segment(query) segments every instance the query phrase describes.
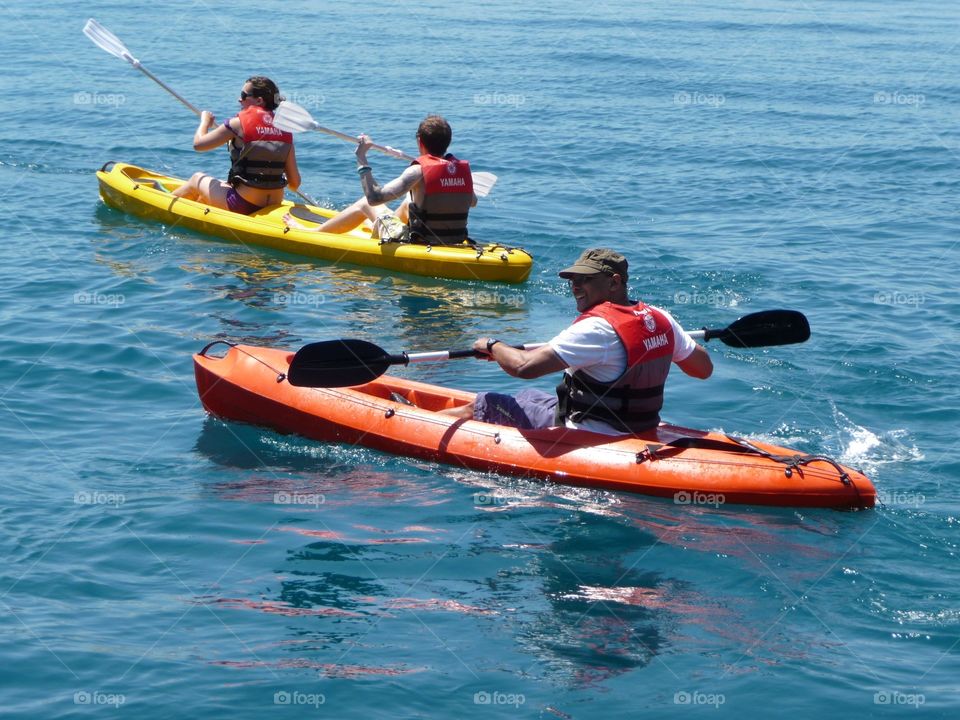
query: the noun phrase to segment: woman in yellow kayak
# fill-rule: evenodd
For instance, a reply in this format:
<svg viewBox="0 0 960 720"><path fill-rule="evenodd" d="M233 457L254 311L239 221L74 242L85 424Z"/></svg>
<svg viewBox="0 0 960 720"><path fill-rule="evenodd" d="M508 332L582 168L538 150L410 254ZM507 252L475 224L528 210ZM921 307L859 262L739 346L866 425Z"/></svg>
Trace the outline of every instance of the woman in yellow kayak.
<svg viewBox="0 0 960 720"><path fill-rule="evenodd" d="M232 165L226 182L198 171L185 183L173 192L175 196L198 201L216 207L247 215L263 207L281 202L285 186L296 191L301 181L294 150L292 135L273 126L273 112L282 99L275 83L264 76L253 76L244 83L239 95L240 113L215 128L215 116L208 111L203 111L193 141L194 149L201 152L209 151L229 142Z"/></svg>

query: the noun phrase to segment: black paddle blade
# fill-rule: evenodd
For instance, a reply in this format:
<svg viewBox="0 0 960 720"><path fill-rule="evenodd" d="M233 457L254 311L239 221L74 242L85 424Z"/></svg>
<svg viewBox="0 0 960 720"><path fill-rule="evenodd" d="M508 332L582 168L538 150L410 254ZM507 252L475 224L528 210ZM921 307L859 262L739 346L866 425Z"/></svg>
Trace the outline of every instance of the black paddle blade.
<svg viewBox="0 0 960 720"><path fill-rule="evenodd" d="M346 387L367 383L382 375L392 364L403 364L407 361L403 355L397 356L390 355L381 348L364 340L342 339L312 343L301 348L293 358L287 376L291 385L310 387Z"/></svg>
<svg viewBox="0 0 960 720"><path fill-rule="evenodd" d="M750 314L738 319L725 329L719 330L706 330L705 340L716 338L730 346L740 348L762 347L800 343L805 342L810 336L810 328L807 318L800 312L793 310L770 310Z"/></svg>

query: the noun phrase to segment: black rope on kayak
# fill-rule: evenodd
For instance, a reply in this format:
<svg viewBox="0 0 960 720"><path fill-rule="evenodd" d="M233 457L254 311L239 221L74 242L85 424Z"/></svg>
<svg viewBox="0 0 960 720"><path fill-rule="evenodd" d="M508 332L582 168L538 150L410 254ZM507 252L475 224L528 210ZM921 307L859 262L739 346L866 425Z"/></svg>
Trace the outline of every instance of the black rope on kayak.
<svg viewBox="0 0 960 720"><path fill-rule="evenodd" d="M208 349L218 344L223 344L242 353L258 362L277 374L276 381L278 383L282 382L286 379L287 375L255 355L248 352L241 347L236 343L224 340L216 340L211 342L201 350L199 354L205 357Z"/></svg>
<svg viewBox="0 0 960 720"><path fill-rule="evenodd" d="M637 464L650 460L657 460L661 451L665 448L688 449L705 449L757 455L785 465L784 472L786 477L791 478L795 469L802 473L803 467L817 461L829 464L836 470L842 484L855 486L845 469L832 459L823 455L802 454L780 455L767 452L747 440L726 434L727 439L734 444L709 438L683 437L664 444L649 444L645 450L636 454Z"/></svg>
<svg viewBox="0 0 960 720"><path fill-rule="evenodd" d="M208 350L215 345L222 344L226 345L231 348L236 347L236 343L224 340L215 340L207 344L198 354L201 356L205 357Z"/></svg>
<svg viewBox="0 0 960 720"><path fill-rule="evenodd" d="M846 470L830 457L822 455L805 454L783 455L778 455L766 452L744 439L726 435L730 440L749 449L755 453L786 465L785 472L787 478L791 477L794 469L801 470L802 467L818 461L827 463L837 471L840 481L845 485L851 485L852 482Z"/></svg>

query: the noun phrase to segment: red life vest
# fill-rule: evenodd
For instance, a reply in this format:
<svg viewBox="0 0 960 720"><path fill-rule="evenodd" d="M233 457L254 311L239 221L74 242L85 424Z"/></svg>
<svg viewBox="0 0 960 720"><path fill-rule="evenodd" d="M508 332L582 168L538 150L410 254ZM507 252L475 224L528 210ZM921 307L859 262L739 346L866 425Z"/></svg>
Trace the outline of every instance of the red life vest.
<svg viewBox="0 0 960 720"><path fill-rule="evenodd" d="M612 383L603 383L595 380L582 370L564 374L563 382L558 385L558 416L561 425L568 418L575 422L591 419L603 421L626 433L637 433L657 426L660 421L659 412L662 407L664 386L672 361L676 340L671 323L662 312L641 302L631 306L605 302L594 306L578 317L575 323L592 316L602 318L609 322L626 349L627 365L622 375Z"/></svg>
<svg viewBox="0 0 960 720"><path fill-rule="evenodd" d="M230 152L232 165L228 178L228 182L235 185L239 183L252 187L264 189L276 189L286 187L287 181L283 171L293 143L292 135L273 126L273 114L261 107L251 105L237 115L241 125L241 137L230 142Z"/></svg>
<svg viewBox="0 0 960 720"><path fill-rule="evenodd" d="M447 154L442 158L424 153L413 162L421 166L423 174L424 198L422 205L411 203L409 207L410 238L416 242L432 244L457 244L467 239L467 217L474 198L472 176L468 162Z"/></svg>

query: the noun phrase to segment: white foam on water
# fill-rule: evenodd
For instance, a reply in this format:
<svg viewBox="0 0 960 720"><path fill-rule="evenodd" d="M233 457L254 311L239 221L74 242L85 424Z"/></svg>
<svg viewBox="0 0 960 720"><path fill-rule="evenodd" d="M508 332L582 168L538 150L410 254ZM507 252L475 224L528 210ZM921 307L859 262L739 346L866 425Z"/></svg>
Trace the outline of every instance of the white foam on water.
<svg viewBox="0 0 960 720"><path fill-rule="evenodd" d="M837 459L844 464L859 468L869 474L875 471L881 466L896 463L924 460L924 455L914 442L907 429L894 429L878 434L865 427L856 424L834 405L833 413L836 423L841 451Z"/></svg>
<svg viewBox="0 0 960 720"><path fill-rule="evenodd" d="M858 469L870 475L882 466L895 463L914 462L924 459L924 455L914 442L908 429L894 429L879 434L866 427L855 423L834 405L831 404L835 428L810 429L783 423L771 432L750 434L747 438L799 451L830 456L842 464ZM724 433L723 429L713 428L717 432Z"/></svg>
<svg viewBox="0 0 960 720"><path fill-rule="evenodd" d="M850 440L840 457L842 462L852 463L860 459L868 458L871 450L881 444L880 438L874 433L867 428L857 427L852 430Z"/></svg>

